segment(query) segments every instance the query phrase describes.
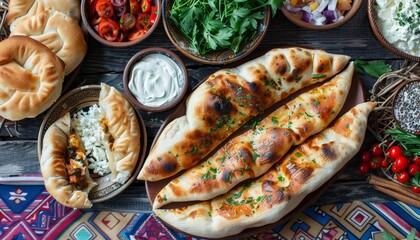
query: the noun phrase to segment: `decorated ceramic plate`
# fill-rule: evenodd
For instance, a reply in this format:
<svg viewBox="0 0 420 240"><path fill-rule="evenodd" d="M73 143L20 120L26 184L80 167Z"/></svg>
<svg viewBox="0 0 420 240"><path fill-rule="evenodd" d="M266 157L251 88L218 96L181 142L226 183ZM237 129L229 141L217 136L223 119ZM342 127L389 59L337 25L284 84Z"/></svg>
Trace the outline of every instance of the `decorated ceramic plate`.
<svg viewBox="0 0 420 240"><path fill-rule="evenodd" d="M327 190L340 174L344 171L346 167L344 167L335 174L332 178L319 188L305 197L298 206L277 222L256 228L250 228L234 236L229 236L229 239L234 238L239 238L253 235L275 227L280 224L284 223L293 217L295 213L304 209L314 202ZM356 73L353 74L352 85L345 103L337 118L342 115L356 105L365 101L365 97L363 87L360 79ZM152 205L156 196L164 186L165 186L173 179L179 176L182 172L173 177L155 182L145 181L146 189L149 200ZM171 113L161 127L153 141L152 146L154 145L164 128L173 120L185 114L186 110L186 97L185 97L183 102ZM300 94L318 86L322 85L322 83L318 83L300 90L292 94L288 97L277 103L265 111L264 114L268 115L287 102L293 99ZM191 204L189 203L172 203L165 205L165 208L178 208ZM234 134L227 139L228 140L247 130L242 128L234 133ZM207 155L211 156L217 149L217 148ZM186 96L189 96L187 92ZM350 160L346 165L350 163Z"/></svg>
<svg viewBox="0 0 420 240"><path fill-rule="evenodd" d="M68 112L70 112L71 116L75 113L81 110L87 110L91 106L98 103L101 88L100 85L88 85L72 90L60 98L51 108L46 115L40 127L38 138L38 157L40 158L42 151L42 144L44 135L47 130L55 121ZM130 185L136 178L144 162L147 144L147 135L145 126L142 117L136 109L137 118L140 125L141 137L141 147L138 161L134 171L127 182L123 185L110 181L110 177L111 173L102 176L95 174L91 171L90 174L93 179L98 185L91 190L89 194L89 198L92 203L98 203L109 199L117 195Z"/></svg>

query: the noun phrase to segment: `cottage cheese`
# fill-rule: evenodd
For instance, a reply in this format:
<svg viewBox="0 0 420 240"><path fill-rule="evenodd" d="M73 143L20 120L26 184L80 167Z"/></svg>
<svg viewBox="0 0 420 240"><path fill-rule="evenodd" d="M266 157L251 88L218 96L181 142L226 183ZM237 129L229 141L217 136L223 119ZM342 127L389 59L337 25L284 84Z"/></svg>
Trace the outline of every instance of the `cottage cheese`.
<svg viewBox="0 0 420 240"><path fill-rule="evenodd" d="M397 48L411 55L420 56L420 0L376 0L378 17L378 25L382 34L388 42L392 44Z"/></svg>
<svg viewBox="0 0 420 240"><path fill-rule="evenodd" d="M103 176L110 173L109 165L107 158L103 138L104 140L104 133L100 126L100 122L101 116L100 107L96 104L94 104L86 111L81 110L72 116L71 124L76 133L80 138L83 143L86 154L86 158L89 164L88 168L92 170L96 174Z"/></svg>

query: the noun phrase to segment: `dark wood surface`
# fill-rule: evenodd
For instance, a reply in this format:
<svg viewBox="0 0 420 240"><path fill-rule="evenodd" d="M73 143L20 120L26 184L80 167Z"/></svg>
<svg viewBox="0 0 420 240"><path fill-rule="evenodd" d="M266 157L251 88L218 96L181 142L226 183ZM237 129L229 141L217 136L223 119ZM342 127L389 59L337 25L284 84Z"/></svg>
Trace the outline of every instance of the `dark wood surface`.
<svg viewBox="0 0 420 240"><path fill-rule="evenodd" d="M322 49L332 53L345 54L351 56L353 60L360 59L369 61L376 60L383 60L395 69L399 68L403 61L383 48L375 39L370 29L367 14L366 0L360 10L352 20L338 28L326 31L313 31L299 28L286 19L280 11L271 20L268 31L261 45L245 59L250 59L273 48L287 46L298 46ZM125 65L132 56L140 50L146 48L159 46L174 51L185 62L191 82L190 89L198 83L206 79L208 75L221 68L230 66L213 66L200 64L185 57L178 52L169 40L160 21L157 29L148 39L134 47L119 49L102 46L91 37L87 38L88 46L88 51L75 81L70 87L70 89L80 86L104 82L122 91L122 76ZM28 119L17 122L17 134L13 123L5 125L9 130L3 128L0 134L0 176L7 175L27 174L40 172L37 154L37 135L45 113L34 119ZM357 154L336 181L314 204L318 205L356 200L369 201L384 201L393 200L392 198L375 190L366 181L366 176L359 174L357 170L358 161ZM118 211L131 211L138 212L151 210L143 182L137 181L117 197L94 206L95 209L102 209ZM141 112L147 129L149 147L159 128L170 111L160 113ZM369 98L369 92L375 80L362 73L361 77L367 98ZM368 131L362 149L367 149L375 140Z"/></svg>

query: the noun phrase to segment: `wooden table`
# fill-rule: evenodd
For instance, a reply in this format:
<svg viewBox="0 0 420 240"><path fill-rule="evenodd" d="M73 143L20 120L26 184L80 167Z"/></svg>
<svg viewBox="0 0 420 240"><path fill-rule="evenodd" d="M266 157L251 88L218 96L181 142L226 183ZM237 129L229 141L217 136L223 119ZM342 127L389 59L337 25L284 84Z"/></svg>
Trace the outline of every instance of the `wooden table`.
<svg viewBox="0 0 420 240"><path fill-rule="evenodd" d="M347 23L336 29L325 31L311 31L297 27L287 20L280 11L271 20L268 31L261 45L246 59L252 59L257 52L262 53L274 48L289 45L323 49L331 53L344 54L351 56L353 60L358 59L369 60L383 60L395 69L399 68L403 61L386 50L377 42L372 33L368 22L366 0L356 16ZM71 85L70 89L80 86L104 82L122 91L122 76L125 65L132 56L140 50L151 47L162 47L172 50L180 56L186 65L192 87L223 66L202 65L185 57L179 52L175 48L169 40L164 30L162 20L152 36L142 43L134 47L123 49L112 48L103 46L90 37L87 39L88 45L88 51L75 82ZM18 137L12 136L4 129L0 132L0 175L10 175L40 173L37 151L37 135L45 113L34 119L28 119L17 122ZM359 161L356 156L336 181L315 203L317 205L356 200L369 201L385 201L392 200L392 198L375 190L366 181L366 176L358 173L357 166ZM133 211L138 212L151 210L143 182L137 181L117 197L94 206L95 209L102 209L118 211ZM149 147L159 128L170 111L160 113L141 112L147 129ZM368 99L369 92L375 80L365 75L360 75ZM375 140L368 131L362 149L367 149ZM16 135L13 124L7 125L12 135Z"/></svg>

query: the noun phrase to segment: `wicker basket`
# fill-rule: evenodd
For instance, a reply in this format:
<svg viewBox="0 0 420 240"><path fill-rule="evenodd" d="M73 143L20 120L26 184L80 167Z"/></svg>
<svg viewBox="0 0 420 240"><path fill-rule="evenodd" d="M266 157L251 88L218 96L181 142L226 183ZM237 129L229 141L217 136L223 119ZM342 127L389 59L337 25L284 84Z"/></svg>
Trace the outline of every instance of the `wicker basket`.
<svg viewBox="0 0 420 240"><path fill-rule="evenodd" d="M0 0L0 15L1 19L0 26L0 41L1 41L5 39L9 36L10 32L10 31L6 23L6 18L9 2L9 0Z"/></svg>
<svg viewBox="0 0 420 240"><path fill-rule="evenodd" d="M374 85L371 91L372 95L370 100L378 104L369 117L368 129L370 130L377 140L381 142L387 140L393 141L392 137L384 134L384 131L395 126L396 122L393 117L392 106L394 97L400 87L408 82L420 80L420 62L411 62L405 61L401 69L393 72L386 73L379 78Z"/></svg>

